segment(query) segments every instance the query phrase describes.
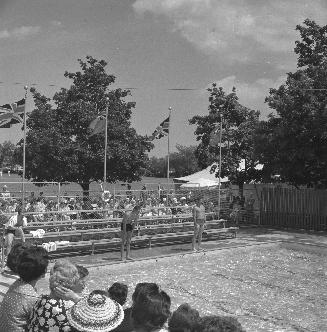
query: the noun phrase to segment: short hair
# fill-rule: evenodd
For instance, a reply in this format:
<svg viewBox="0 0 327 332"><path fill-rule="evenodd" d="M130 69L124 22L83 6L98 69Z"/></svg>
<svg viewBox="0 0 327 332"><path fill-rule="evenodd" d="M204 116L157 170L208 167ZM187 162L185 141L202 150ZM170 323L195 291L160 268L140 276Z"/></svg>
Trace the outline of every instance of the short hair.
<svg viewBox="0 0 327 332"><path fill-rule="evenodd" d="M143 328L144 330L149 332L158 329L162 328L165 323L170 315L170 308L171 302L170 298L166 292L160 290L160 289L155 283L157 290L153 287L148 287L145 285L141 287L136 297L132 307L131 315L133 322L135 328Z"/></svg>
<svg viewBox="0 0 327 332"><path fill-rule="evenodd" d="M236 318L229 316L205 316L201 318L200 317L199 324L197 330L197 331L202 332L214 332L218 331L225 332L245 332L241 325Z"/></svg>
<svg viewBox="0 0 327 332"><path fill-rule="evenodd" d="M42 247L29 247L24 250L21 254L17 266L17 271L19 276L22 280L26 282L30 282L36 280L38 280L41 276L45 274L48 266L49 259L48 252Z"/></svg>
<svg viewBox="0 0 327 332"><path fill-rule="evenodd" d="M7 261L7 265L10 270L16 273L17 273L18 263L21 255L24 251L25 249L30 247L31 246L26 243L16 243L12 248L8 256Z"/></svg>
<svg viewBox="0 0 327 332"><path fill-rule="evenodd" d="M80 276L77 268L74 264L69 261L65 259L61 259L56 262L51 271L49 280L49 284L50 290L54 290L57 286L63 286L73 290L80 278Z"/></svg>
<svg viewBox="0 0 327 332"><path fill-rule="evenodd" d="M142 283L138 283L136 286L132 295L132 300L133 302L137 301L137 299L140 293L144 291L147 292L158 292L159 290L159 288L157 284L155 283L150 283L144 282Z"/></svg>
<svg viewBox="0 0 327 332"><path fill-rule="evenodd" d="M128 292L128 286L125 284L117 282L115 282L109 287L108 292L109 297L117 302L122 306L126 303L127 296Z"/></svg>
<svg viewBox="0 0 327 332"><path fill-rule="evenodd" d="M197 328L198 323L200 316L198 311L194 309L192 309L190 305L186 303L184 303L178 307L176 311L174 311L171 317L168 322L169 332L195 332Z"/></svg>

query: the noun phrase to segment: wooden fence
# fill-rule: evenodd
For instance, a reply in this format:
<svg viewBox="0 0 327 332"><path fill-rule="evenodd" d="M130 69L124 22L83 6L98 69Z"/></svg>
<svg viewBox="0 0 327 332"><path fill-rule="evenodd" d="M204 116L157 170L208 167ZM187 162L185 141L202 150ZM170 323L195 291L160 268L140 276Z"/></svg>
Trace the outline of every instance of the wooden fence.
<svg viewBox="0 0 327 332"><path fill-rule="evenodd" d="M321 231L327 231L327 191L323 190L319 190L303 189L299 190L295 189L275 188L264 188L261 193L260 212L260 225L267 226L287 228Z"/></svg>

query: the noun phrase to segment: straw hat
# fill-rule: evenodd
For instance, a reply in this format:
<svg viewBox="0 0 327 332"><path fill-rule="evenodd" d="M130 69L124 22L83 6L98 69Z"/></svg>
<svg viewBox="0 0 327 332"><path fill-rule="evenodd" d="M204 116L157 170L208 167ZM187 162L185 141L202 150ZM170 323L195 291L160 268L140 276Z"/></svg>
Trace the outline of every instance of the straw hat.
<svg viewBox="0 0 327 332"><path fill-rule="evenodd" d="M124 312L121 305L107 297L104 291L96 290L91 292L87 299L86 297L80 301L67 312L67 317L70 325L79 331L84 332L92 332L99 331L104 332L111 331L120 325L124 317Z"/></svg>

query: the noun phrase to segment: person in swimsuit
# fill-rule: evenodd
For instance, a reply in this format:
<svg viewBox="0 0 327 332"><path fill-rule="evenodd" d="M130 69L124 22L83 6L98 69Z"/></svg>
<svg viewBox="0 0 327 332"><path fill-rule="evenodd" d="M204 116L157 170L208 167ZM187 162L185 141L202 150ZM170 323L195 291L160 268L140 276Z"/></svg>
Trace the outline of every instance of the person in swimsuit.
<svg viewBox="0 0 327 332"><path fill-rule="evenodd" d="M201 250L202 235L203 233L205 222L206 217L205 212L205 207L204 207L202 199L197 199L196 204L193 208L194 231L194 233L192 243L192 250L195 251L196 242L198 239L198 250Z"/></svg>
<svg viewBox="0 0 327 332"><path fill-rule="evenodd" d="M124 213L122 222L121 227L121 260L123 260L125 246L126 244L126 259L129 260L133 260L130 256L130 244L134 227L134 225L137 221L139 217L141 207L140 205L136 205L133 209L134 210Z"/></svg>

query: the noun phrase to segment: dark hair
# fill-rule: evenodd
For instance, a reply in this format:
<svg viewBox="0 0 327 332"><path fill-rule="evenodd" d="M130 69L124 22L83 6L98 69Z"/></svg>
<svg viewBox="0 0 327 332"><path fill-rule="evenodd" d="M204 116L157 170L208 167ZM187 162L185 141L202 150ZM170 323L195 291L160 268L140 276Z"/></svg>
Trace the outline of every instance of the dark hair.
<svg viewBox="0 0 327 332"><path fill-rule="evenodd" d="M134 298L131 315L135 329L141 327L147 331L151 331L162 328L165 323L170 315L170 309L171 301L169 297L166 292L160 290L156 284L153 284L148 288L149 284L144 284L146 285L141 286L138 292ZM152 287L154 285L157 287Z"/></svg>
<svg viewBox="0 0 327 332"><path fill-rule="evenodd" d="M31 248L26 248L20 256L17 267L17 271L19 276L22 280L26 282L30 282L39 279L46 272L48 264L49 257L48 256L48 252L42 247L29 247Z"/></svg>
<svg viewBox="0 0 327 332"><path fill-rule="evenodd" d="M84 278L88 276L89 274L89 272L87 268L81 265L76 265L76 267L78 271L80 278Z"/></svg>
<svg viewBox="0 0 327 332"><path fill-rule="evenodd" d="M126 302L128 290L128 286L125 284L117 282L116 282L112 284L108 290L109 297L117 302L121 305L123 306Z"/></svg>
<svg viewBox="0 0 327 332"><path fill-rule="evenodd" d="M150 283L145 282L141 283L138 283L135 288L133 295L132 293L132 298L133 302L137 301L138 296L141 292L145 291L146 292L158 292L159 290L159 288L157 284L155 283Z"/></svg>
<svg viewBox="0 0 327 332"><path fill-rule="evenodd" d="M8 256L7 261L7 265L11 271L17 273L17 268L18 262L22 253L23 253L26 248L30 247L31 246L25 243L16 243L12 248Z"/></svg>
<svg viewBox="0 0 327 332"><path fill-rule="evenodd" d="M227 316L205 316L200 319L199 324L197 330L199 332L215 332L219 331L224 332L245 332L241 325L236 318Z"/></svg>
<svg viewBox="0 0 327 332"><path fill-rule="evenodd" d="M198 311L194 309L192 309L190 305L186 303L184 303L178 307L176 311L174 311L171 317L168 322L169 332L195 332L197 328L198 322L200 316Z"/></svg>

